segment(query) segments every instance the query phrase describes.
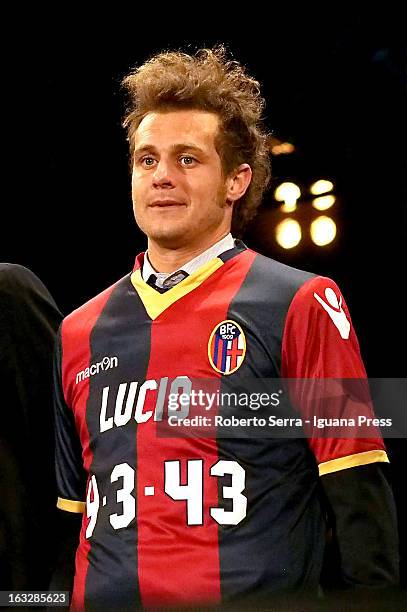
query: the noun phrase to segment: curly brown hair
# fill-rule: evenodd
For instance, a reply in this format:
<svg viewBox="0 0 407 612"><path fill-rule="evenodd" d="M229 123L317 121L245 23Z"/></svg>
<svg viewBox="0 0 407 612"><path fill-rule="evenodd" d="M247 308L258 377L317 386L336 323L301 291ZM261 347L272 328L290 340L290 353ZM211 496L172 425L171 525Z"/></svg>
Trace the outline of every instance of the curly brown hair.
<svg viewBox="0 0 407 612"><path fill-rule="evenodd" d="M248 163L252 170L252 180L244 196L233 207L232 232L239 237L247 223L254 217L270 178L270 160L267 142L268 135L265 130L262 115L265 102L261 95L259 82L248 75L244 67L236 61L228 59L225 47L221 45L211 49L201 49L194 55L174 51L158 53L123 79L122 84L128 92L130 102L123 123L127 131L131 154L134 149L135 133L141 121L149 112L181 109L196 109L216 113L221 121L215 145L222 162L225 177L242 163Z"/></svg>

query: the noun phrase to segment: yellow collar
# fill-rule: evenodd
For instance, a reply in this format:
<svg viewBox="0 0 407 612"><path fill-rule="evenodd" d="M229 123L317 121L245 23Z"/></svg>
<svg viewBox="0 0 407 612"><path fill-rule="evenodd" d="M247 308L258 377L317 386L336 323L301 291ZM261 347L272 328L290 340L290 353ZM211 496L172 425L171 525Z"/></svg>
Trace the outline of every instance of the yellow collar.
<svg viewBox="0 0 407 612"><path fill-rule="evenodd" d="M154 320L172 304L192 291L204 282L212 274L225 263L217 257L199 267L199 268L175 286L162 294L158 292L143 280L140 269L137 269L131 276L131 281L141 300L150 318Z"/></svg>

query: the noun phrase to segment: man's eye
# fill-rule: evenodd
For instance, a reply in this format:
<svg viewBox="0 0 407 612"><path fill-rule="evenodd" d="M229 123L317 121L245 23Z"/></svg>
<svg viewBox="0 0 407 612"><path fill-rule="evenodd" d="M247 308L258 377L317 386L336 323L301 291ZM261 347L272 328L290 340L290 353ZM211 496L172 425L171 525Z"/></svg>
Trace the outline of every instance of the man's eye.
<svg viewBox="0 0 407 612"><path fill-rule="evenodd" d="M188 166L193 164L196 161L194 157L183 155L185 156L181 156L180 160L181 160L182 165Z"/></svg>
<svg viewBox="0 0 407 612"><path fill-rule="evenodd" d="M151 167L154 163L155 162L154 158L150 157L145 157L141 159L141 163L145 166Z"/></svg>

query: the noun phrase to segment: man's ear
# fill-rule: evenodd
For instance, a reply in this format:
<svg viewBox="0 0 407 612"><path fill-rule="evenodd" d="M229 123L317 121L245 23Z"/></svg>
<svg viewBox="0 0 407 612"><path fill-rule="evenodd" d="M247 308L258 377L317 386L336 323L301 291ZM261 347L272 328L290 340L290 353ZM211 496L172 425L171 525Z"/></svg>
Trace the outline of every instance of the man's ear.
<svg viewBox="0 0 407 612"><path fill-rule="evenodd" d="M246 163L243 163L230 174L227 180L226 197L226 203L230 205L241 198L245 193L249 186L252 178L252 171L250 165Z"/></svg>

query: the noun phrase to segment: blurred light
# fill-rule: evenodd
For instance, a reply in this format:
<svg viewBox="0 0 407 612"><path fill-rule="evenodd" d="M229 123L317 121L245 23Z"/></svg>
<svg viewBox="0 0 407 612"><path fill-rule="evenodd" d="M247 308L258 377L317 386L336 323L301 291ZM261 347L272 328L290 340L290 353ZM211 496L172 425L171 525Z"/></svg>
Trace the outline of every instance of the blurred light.
<svg viewBox="0 0 407 612"><path fill-rule="evenodd" d="M322 179L317 181L311 185L310 190L311 194L316 195L318 195L326 193L332 190L334 186L332 182L327 180Z"/></svg>
<svg viewBox="0 0 407 612"><path fill-rule="evenodd" d="M294 183L288 182L284 182L278 186L274 193L275 199L280 202L285 202L280 209L284 212L292 212L296 210L297 205L296 203L301 194L299 187Z"/></svg>
<svg viewBox="0 0 407 612"><path fill-rule="evenodd" d="M291 143L282 140L274 135L268 135L267 142L270 152L274 155L289 154L295 152L295 146Z"/></svg>
<svg viewBox="0 0 407 612"><path fill-rule="evenodd" d="M271 148L271 153L274 155L289 154L294 152L295 148L293 144L286 142L282 142L284 143L273 145Z"/></svg>
<svg viewBox="0 0 407 612"><path fill-rule="evenodd" d="M296 202L292 202L294 203L285 203L281 205L280 210L284 213L290 213L296 210L297 206Z"/></svg>
<svg viewBox="0 0 407 612"><path fill-rule="evenodd" d="M310 234L311 232L311 238L314 243L319 246L324 246L329 244L335 239L337 231L336 225L334 221L329 217L325 216L320 216L311 223Z"/></svg>
<svg viewBox="0 0 407 612"><path fill-rule="evenodd" d="M276 239L279 245L285 249L289 249L297 246L300 241L302 236L301 232L301 228L298 222L292 219L286 219L279 223L276 228Z"/></svg>
<svg viewBox="0 0 407 612"><path fill-rule="evenodd" d="M321 196L317 198L315 198L312 202L312 206L318 210L323 211L329 209L335 202L335 196L331 194L329 195Z"/></svg>

